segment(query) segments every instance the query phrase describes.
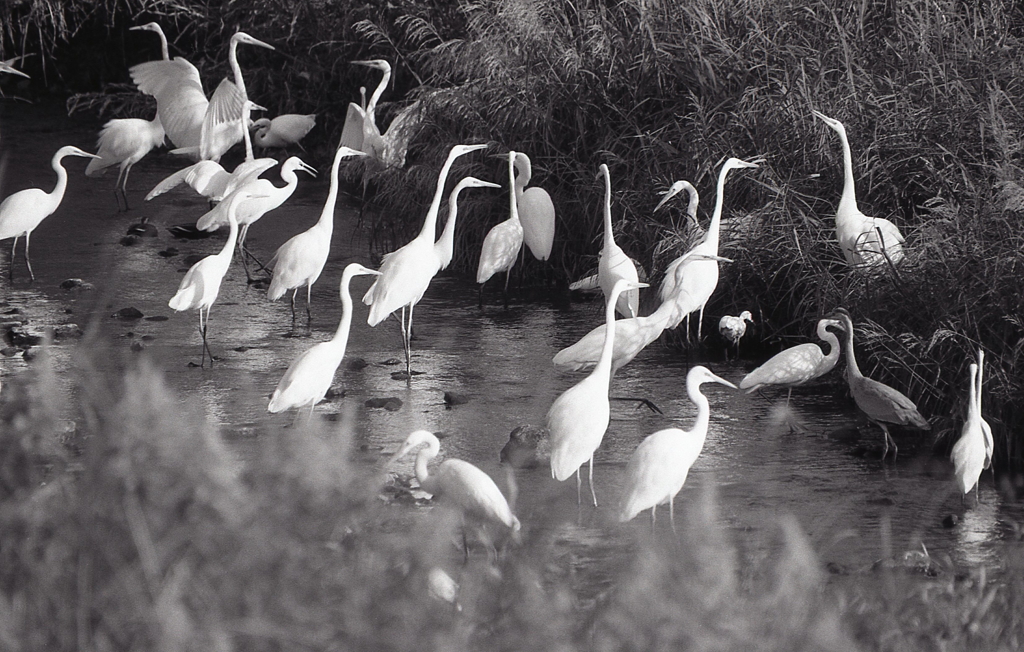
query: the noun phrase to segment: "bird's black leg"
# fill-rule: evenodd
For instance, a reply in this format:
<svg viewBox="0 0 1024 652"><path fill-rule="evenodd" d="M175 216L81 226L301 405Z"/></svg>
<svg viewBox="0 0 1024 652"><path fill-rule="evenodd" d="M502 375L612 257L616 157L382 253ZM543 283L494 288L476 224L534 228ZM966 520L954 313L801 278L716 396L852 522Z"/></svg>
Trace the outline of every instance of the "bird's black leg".
<svg viewBox="0 0 1024 652"><path fill-rule="evenodd" d="M295 305L295 299L297 288L293 291L290 302L291 310L292 324L294 324L296 320Z"/></svg>
<svg viewBox="0 0 1024 652"><path fill-rule="evenodd" d="M18 236L15 236L12 246L10 261L9 270L10 280L13 281L14 277L13 273L15 260L16 246Z"/></svg>
<svg viewBox="0 0 1024 652"><path fill-rule="evenodd" d="M25 238L25 252L26 262L28 269L30 273L30 277L33 282L35 281L34 273L31 266L29 251L30 233L26 231Z"/></svg>
<svg viewBox="0 0 1024 652"><path fill-rule="evenodd" d="M609 397L609 400L638 402L638 409L641 405L645 406L653 412L659 414L663 414L663 412L658 406L648 399L641 397Z"/></svg>
<svg viewBox="0 0 1024 652"><path fill-rule="evenodd" d="M311 323L312 319L311 312L311 285L307 284L307 302L306 306L307 318L307 326Z"/></svg>

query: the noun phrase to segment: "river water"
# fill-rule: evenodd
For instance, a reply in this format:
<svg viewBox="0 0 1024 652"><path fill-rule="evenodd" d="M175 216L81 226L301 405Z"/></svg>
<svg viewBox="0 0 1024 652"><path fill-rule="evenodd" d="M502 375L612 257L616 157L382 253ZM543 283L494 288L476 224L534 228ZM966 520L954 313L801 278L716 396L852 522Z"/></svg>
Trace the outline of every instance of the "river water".
<svg viewBox="0 0 1024 652"><path fill-rule="evenodd" d="M266 414L267 400L290 361L305 348L332 337L339 315L338 280L349 261L371 264L354 202L342 196L336 218L333 251L313 294L314 323L306 330L304 314L293 328L287 301L268 302L264 289L247 285L240 265L232 264L210 317L210 344L219 360L211 370L191 367L201 351L197 315L167 308L191 256L218 252L225 234L202 240L174 240L165 227L196 221L208 205L184 186L145 204L142 195L183 163L179 158L160 152L137 164L128 183L132 211L117 213L112 190L115 173L96 180L84 176L85 159L64 159L71 177L63 205L32 234L32 252L37 281L30 284L19 247L13 285L8 279L9 241L5 242L0 288L5 318L26 320L29 332L68 322L98 326L116 352L142 345L182 401L203 411L244 461L258 448L261 437L294 417ZM722 520L747 555L768 554L782 516L795 514L823 562L855 572L886 556L927 548L932 557L998 569L1003 542L1024 518L1022 505L1007 503L988 472L982 478L979 504L964 510L951 480L951 464L932 456L930 435L900 433L900 458L883 464L864 450L881 444L881 432L867 426L849 435L859 420L836 371L822 384L793 392L792 409L804 428L794 432L773 422L785 393L747 396L716 384L703 386L712 403L708 441L676 503L683 506L714 485ZM553 399L583 376L556 372L549 360L603 320L599 302L514 301L506 312L495 294L483 310L478 307L474 283L440 275L415 310L414 369L423 373L409 382L391 378L403 356L397 320L390 320L372 329L366 325L366 308L358 300L373 279L359 276L351 284L356 307L346 359L362 358L369 364L361 370L341 370L336 378L346 395L319 405L316 418L354 429L355 442L372 462L394 451L409 432L420 427L443 434L442 454L477 463L506 487L497 457L511 430L522 424L541 426ZM655 344L616 374L612 395L649 397L665 415L613 401L611 425L596 456L596 484L601 506L577 508L574 482L553 482L546 466L516 470L517 512L527 529L536 518L560 522L560 545L571 551L580 568L599 577L628 554L628 528L650 529L647 513L622 527L611 518L627 459L645 435L669 426L689 428L695 411L685 394L685 371L699 359ZM3 196L29 186L53 187L49 158L61 145L74 144L92 152L98 124L66 118L59 108L34 107L8 100L2 107ZM303 174L293 199L251 228L249 246L263 258L317 219L326 196L329 161L308 161L323 172L315 181ZM142 215L159 228L159 236L124 247L119 240ZM715 372L736 383L755 364L751 361L725 364L709 363ZM0 358L0 378L6 383L30 365L19 356ZM76 339L54 346L57 368L69 366ZM403 402L397 410L366 407L366 400L393 397ZM74 276L96 286L92 291L60 289L61 282ZM120 321L111 314L130 305L143 313L142 320ZM447 410L443 392L459 393L467 402ZM955 528L942 526L949 513L961 516ZM667 509L660 509L659 529L668 529ZM158 255L172 246L179 252L171 258Z"/></svg>

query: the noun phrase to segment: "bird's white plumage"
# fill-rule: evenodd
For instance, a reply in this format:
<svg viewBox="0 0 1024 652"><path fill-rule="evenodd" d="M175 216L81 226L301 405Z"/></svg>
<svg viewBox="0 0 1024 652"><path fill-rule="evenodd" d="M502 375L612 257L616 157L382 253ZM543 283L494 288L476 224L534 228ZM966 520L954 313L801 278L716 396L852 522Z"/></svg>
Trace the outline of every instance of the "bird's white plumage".
<svg viewBox="0 0 1024 652"><path fill-rule="evenodd" d="M753 323L752 314L748 311L744 311L738 316L724 315L719 322L719 331L723 338L734 346L738 346L739 342L745 334L747 322Z"/></svg>
<svg viewBox="0 0 1024 652"><path fill-rule="evenodd" d="M484 283L497 273L502 272L508 274L515 263L523 244L523 228L520 222L515 191L514 193L516 151L509 151L510 218L492 227L485 237L481 249L476 278L477 283Z"/></svg>
<svg viewBox="0 0 1024 652"><path fill-rule="evenodd" d="M675 305L672 301L663 302L652 315L616 320L612 358L612 375L629 362L645 348L657 339L670 323L674 321ZM606 325L600 324L574 344L561 350L553 357L552 362L557 369L564 371L580 371L592 368L599 360L605 339Z"/></svg>
<svg viewBox="0 0 1024 652"><path fill-rule="evenodd" d="M382 135L376 123L376 111L377 105L390 80L392 72L391 66L385 59L365 61L354 61L354 63L380 69L383 74L382 78L365 108L359 106L353 103L349 104L340 144L362 151L387 167L403 167L409 142L418 129L422 119L422 103L418 100L405 108L393 119L386 132Z"/></svg>
<svg viewBox="0 0 1024 652"><path fill-rule="evenodd" d="M301 169L311 174L316 174L314 170L297 157L291 157L282 164L280 175L286 186L276 187L269 179L255 179L236 189L232 194L236 194L243 191L251 197L240 203L237 209L236 218L240 226L247 227L254 223L267 213L281 206L295 191L298 181L295 171ZM226 202L222 202L198 219L195 228L208 231L216 230L227 223Z"/></svg>
<svg viewBox="0 0 1024 652"><path fill-rule="evenodd" d="M768 385L796 386L801 385L830 371L837 363L840 353L840 346L837 336L827 329L831 327L842 327L841 322L833 319L820 319L817 326L817 336L830 345L827 356L817 344L809 342L791 347L780 352L746 375L739 384L739 388L751 392Z"/></svg>
<svg viewBox="0 0 1024 652"><path fill-rule="evenodd" d="M977 363L972 363L969 367L969 380L968 411L960 437L954 445L950 455L954 465L954 479L961 493L966 494L977 486L982 471L990 467L994 445L991 428L982 415L981 397L984 363L984 353L979 349Z"/></svg>
<svg viewBox="0 0 1024 652"><path fill-rule="evenodd" d="M133 118L109 120L101 130L97 143L97 154L100 158L91 160L86 169L86 175L95 176L108 167L120 165L122 169L129 168L144 157L151 150L162 145L165 134L158 117L150 121Z"/></svg>
<svg viewBox="0 0 1024 652"><path fill-rule="evenodd" d="M265 148L283 148L297 144L312 130L316 123L316 115L283 114L272 119L262 118L254 123L255 132L253 137L254 145Z"/></svg>
<svg viewBox="0 0 1024 652"><path fill-rule="evenodd" d="M532 176L532 166L529 158L524 152L517 152L515 163L518 172L514 186L519 217L523 232L523 241L529 249L534 257L542 261L548 260L552 251L555 229L555 210L550 195L544 189L537 187L526 188Z"/></svg>
<svg viewBox="0 0 1024 652"><path fill-rule="evenodd" d="M607 299L618 278L635 284L639 277L634 263L615 242L612 225L610 172L606 164L601 164L600 171L605 181L605 199L603 212L604 238L598 266L598 283ZM633 317L638 314L639 300L639 290L632 289L620 296L616 310L624 317Z"/></svg>

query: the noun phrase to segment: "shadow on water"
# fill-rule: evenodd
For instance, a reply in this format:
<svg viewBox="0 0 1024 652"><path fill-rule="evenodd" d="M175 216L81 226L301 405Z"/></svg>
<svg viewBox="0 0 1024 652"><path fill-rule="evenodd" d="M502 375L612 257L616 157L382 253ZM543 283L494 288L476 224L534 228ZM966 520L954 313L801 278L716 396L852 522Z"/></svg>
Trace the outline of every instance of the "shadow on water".
<svg viewBox="0 0 1024 652"><path fill-rule="evenodd" d="M173 312L167 305L192 257L213 254L222 247L224 234L201 240L175 240L166 227L194 221L207 210L206 202L182 187L147 203L141 198L154 184L183 165L183 160L162 152L135 166L128 185L132 211L117 213L112 190L114 178L86 179L83 160L67 160L70 179L63 206L34 232L31 245L38 282L30 285L19 254L13 285L0 274L4 317L25 322L29 332L69 323L98 326L125 355L150 355L182 402L201 410L237 451L241 463L258 452L262 436L295 417L266 414L267 399L291 360L308 346L332 337L339 317L338 282L347 262L370 262L352 205L339 208L332 254L313 294L313 322L307 327L300 302L298 321L293 326L288 301L268 302L264 290L247 284L240 265L231 266L210 316L211 348L219 358L212 370L189 367L201 353L197 315ZM969 564L999 565L998 544L1024 516L1020 505L1006 504L985 473L978 505L962 512L946 460L932 459L927 436L903 432L898 463L884 464L864 453L881 444L881 433L868 427L843 437L858 417L835 385L794 391L791 409L802 430L773 425L786 394L744 395L720 386L705 386L713 411L707 444L676 503L682 505L713 484L719 489L720 516L744 553L756 558L772 553L780 517L795 513L824 562L850 570L865 569L888 553L881 532L890 529L893 553L921 548ZM582 376L555 372L550 358L602 321L598 303L563 306L514 303L506 312L494 298L480 310L474 284L443 276L436 279L414 313L413 369L424 372L409 383L391 378L403 354L397 319L369 329L361 296L373 279L358 276L351 285L356 307L346 361L363 358L365 367L338 372L345 393L320 405L312 418L355 425L356 445L369 464L381 464L413 428L440 432L443 454L476 462L507 488L497 457L511 430L522 424L541 426L552 400ZM611 569L624 564L634 540L631 530L651 527L646 513L623 527L614 523L614 506L629 455L646 435L669 426L689 428L695 413L685 393L686 355L654 345L617 374L611 394L648 397L663 409L662 416L626 403L612 404L612 423L594 462L600 507L576 506L574 482L556 483L545 466L515 472L521 520L553 522L557 544L596 597ZM97 125L75 123L57 114L36 116L30 107L6 107L1 116L8 165L3 194L34 185L52 188L51 154L63 144L92 148ZM262 259L269 259L276 247L317 220L327 191L326 179L302 179L291 201L253 226L248 243ZM146 215L160 235L122 246L127 227ZM7 380L28 365L20 357L0 358L0 374ZM61 340L53 350L57 368L69 366L73 340ZM737 382L749 368L734 363L712 365L718 374ZM367 400L395 397L402 402L397 409L367 407ZM96 289L61 289L62 280L78 277ZM140 310L142 319L122 320L112 316L126 306ZM458 393L465 401L448 409L443 393ZM963 514L957 527L943 528L944 515ZM667 509L660 509L659 531L668 528Z"/></svg>

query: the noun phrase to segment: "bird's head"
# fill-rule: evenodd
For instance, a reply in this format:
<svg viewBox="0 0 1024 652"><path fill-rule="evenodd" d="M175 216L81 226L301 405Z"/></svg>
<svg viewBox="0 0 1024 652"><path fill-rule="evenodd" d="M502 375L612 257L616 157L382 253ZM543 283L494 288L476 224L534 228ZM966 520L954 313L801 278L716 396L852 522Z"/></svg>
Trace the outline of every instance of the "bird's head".
<svg viewBox="0 0 1024 652"><path fill-rule="evenodd" d="M270 119L266 118L261 118L256 120L251 123L250 128L254 130L265 129L269 129L271 125Z"/></svg>
<svg viewBox="0 0 1024 652"><path fill-rule="evenodd" d="M610 183L610 171L607 164L603 163L599 165L598 173L596 173L595 178L603 178Z"/></svg>
<svg viewBox="0 0 1024 652"><path fill-rule="evenodd" d="M715 382L724 385L733 389L738 389L736 385L729 381L715 374L705 367L698 365L691 368L687 375L687 385L699 387L702 383Z"/></svg>
<svg viewBox="0 0 1024 652"><path fill-rule="evenodd" d="M345 267L340 284L340 290L342 298L346 295L351 279L356 276L363 275L380 275L381 272L366 267L357 263L350 263Z"/></svg>
<svg viewBox="0 0 1024 652"><path fill-rule="evenodd" d="M382 71L387 74L391 72L392 68L389 62L383 59L375 59L373 60L358 60L350 62L353 64L374 68Z"/></svg>
<svg viewBox="0 0 1024 652"><path fill-rule="evenodd" d="M159 24L155 22L151 22L141 25L129 27L129 31L150 31L158 33L163 33L163 31Z"/></svg>
<svg viewBox="0 0 1024 652"><path fill-rule="evenodd" d="M656 212L664 206L671 199L684 190L690 195L690 203L694 208L692 217L696 216L696 204L700 200L696 189L689 181L683 180L678 180L673 183L666 192L664 191L663 196L659 203L655 207L653 212Z"/></svg>
<svg viewBox="0 0 1024 652"><path fill-rule="evenodd" d="M812 110L813 116L823 121L828 126L837 132L846 135L844 124L836 119L827 116L816 110Z"/></svg>
<svg viewBox="0 0 1024 652"><path fill-rule="evenodd" d="M258 46L275 51L275 47L251 36L244 32L238 31L231 38L231 42Z"/></svg>
<svg viewBox="0 0 1024 652"><path fill-rule="evenodd" d="M751 161L747 161L733 157L729 157L723 166L721 174L725 174L727 171L735 169L752 168L758 168L761 163L765 162L765 159L759 158Z"/></svg>
<svg viewBox="0 0 1024 652"><path fill-rule="evenodd" d="M752 312L745 310L739 315L740 319L744 321L744 322L748 322L752 324L754 323L752 316Z"/></svg>
<svg viewBox="0 0 1024 652"><path fill-rule="evenodd" d="M300 169L310 174L311 176L316 177L317 171L303 161L298 157L292 156L283 163L282 170L289 170L293 171L297 169Z"/></svg>
<svg viewBox="0 0 1024 652"><path fill-rule="evenodd" d="M844 308L838 307L826 318L837 321L842 325L840 326L844 331L848 330L852 330L853 324L851 314Z"/></svg>
<svg viewBox="0 0 1024 652"><path fill-rule="evenodd" d="M498 184L481 180L471 176L461 179L452 192L455 196L465 188L474 187L498 188L502 187Z"/></svg>
<svg viewBox="0 0 1024 652"><path fill-rule="evenodd" d="M614 284L608 300L613 305L618 296L623 293L632 290L650 287L648 283L626 280L628 279L620 278Z"/></svg>
<svg viewBox="0 0 1024 652"><path fill-rule="evenodd" d="M439 450L440 443L436 436L431 432L424 430L417 430L410 434L399 449L388 462L388 467L392 464L423 444L426 444L435 451Z"/></svg>
<svg viewBox="0 0 1024 652"><path fill-rule="evenodd" d="M448 159L452 160L455 158L471 152L485 149L489 146L486 144L476 144L474 145L458 144L451 148Z"/></svg>
<svg viewBox="0 0 1024 652"><path fill-rule="evenodd" d="M340 146L336 152L336 157L340 158L355 157L364 157L369 155L365 152L358 150L345 146Z"/></svg>
<svg viewBox="0 0 1024 652"><path fill-rule="evenodd" d="M20 76L27 78L31 78L29 75L13 67L10 63L6 62L0 62L0 72L3 72Z"/></svg>
<svg viewBox="0 0 1024 652"><path fill-rule="evenodd" d="M75 156L98 159L102 157L95 154L86 152L75 146L68 145L60 148L55 154L54 158L59 160L66 156Z"/></svg>

